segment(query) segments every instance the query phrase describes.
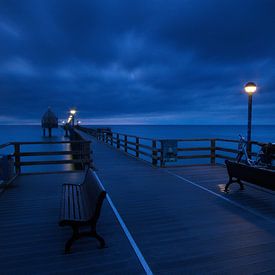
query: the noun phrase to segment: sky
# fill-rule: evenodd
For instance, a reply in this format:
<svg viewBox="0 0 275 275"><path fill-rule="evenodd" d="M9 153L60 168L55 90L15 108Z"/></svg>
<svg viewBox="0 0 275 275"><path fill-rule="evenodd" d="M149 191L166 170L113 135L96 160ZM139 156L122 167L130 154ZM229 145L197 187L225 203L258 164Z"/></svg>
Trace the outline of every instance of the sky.
<svg viewBox="0 0 275 275"><path fill-rule="evenodd" d="M258 87L257 93L253 96L253 124L274 124L275 118L275 15L275 1L271 0L96 0L20 0L0 0L0 124L27 124L38 123L49 105L60 119L66 118L68 110L73 107L78 109L77 118L88 124L245 124L247 120L247 96L243 90L245 82L254 81Z"/></svg>

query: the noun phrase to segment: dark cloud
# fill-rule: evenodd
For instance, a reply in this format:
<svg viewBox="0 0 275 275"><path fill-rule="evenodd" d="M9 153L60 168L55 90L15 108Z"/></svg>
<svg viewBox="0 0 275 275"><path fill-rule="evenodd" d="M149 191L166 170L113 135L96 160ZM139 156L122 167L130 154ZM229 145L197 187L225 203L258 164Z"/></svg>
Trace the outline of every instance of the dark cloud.
<svg viewBox="0 0 275 275"><path fill-rule="evenodd" d="M244 123L246 119L246 97L241 90L245 82L251 80L255 81L261 86L254 100L255 122L260 123L273 123L275 118L274 73L275 39L274 33L275 21L275 2L270 0L219 1L177 0L166 1L162 0L147 1L143 0L123 1L100 0L95 1L49 0L28 0L22 1L2 0L0 4L0 76L1 110L0 123L7 121L38 121L44 110L50 105L62 118L70 107L75 106L79 109L81 118L120 122L179 123Z"/></svg>

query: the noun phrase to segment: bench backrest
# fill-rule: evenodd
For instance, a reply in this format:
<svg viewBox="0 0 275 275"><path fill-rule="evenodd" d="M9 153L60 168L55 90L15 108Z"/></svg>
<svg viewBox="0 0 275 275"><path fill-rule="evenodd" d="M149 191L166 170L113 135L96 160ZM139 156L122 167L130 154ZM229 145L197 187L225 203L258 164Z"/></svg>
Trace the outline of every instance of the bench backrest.
<svg viewBox="0 0 275 275"><path fill-rule="evenodd" d="M232 177L238 178L241 180L267 188L273 190L275 190L275 170L271 170L262 168L252 167L245 164L232 161L228 160L225 161L226 164L229 176Z"/></svg>
<svg viewBox="0 0 275 275"><path fill-rule="evenodd" d="M95 225L100 215L101 208L104 200L106 196L106 192L98 180L94 172L90 167L86 172L84 180L82 186L84 192L85 192L88 204L87 206L88 216L90 217L92 224L94 224Z"/></svg>

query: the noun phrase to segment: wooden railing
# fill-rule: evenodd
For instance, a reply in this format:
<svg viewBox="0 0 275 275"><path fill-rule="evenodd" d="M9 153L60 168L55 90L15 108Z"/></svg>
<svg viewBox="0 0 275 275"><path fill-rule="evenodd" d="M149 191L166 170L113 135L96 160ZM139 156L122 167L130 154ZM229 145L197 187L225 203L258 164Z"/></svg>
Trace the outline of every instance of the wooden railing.
<svg viewBox="0 0 275 275"><path fill-rule="evenodd" d="M238 146L239 140L215 138L189 139L176 139L177 143L177 149L176 162L165 162L164 159L162 143L163 139L154 139L119 133L104 129L95 129L79 126L76 128L93 136L97 139L137 158L150 162L153 166L166 167L180 166L194 164L223 164L225 159L235 159L238 153ZM252 149L251 156L255 157L261 146L265 144L260 142L252 141Z"/></svg>
<svg viewBox="0 0 275 275"><path fill-rule="evenodd" d="M17 174L21 172L21 168L24 166L42 165L73 164L79 164L83 167L86 165L90 165L91 159L90 141L76 140L78 141L62 141L56 142L52 141L46 142L12 142L0 145L0 149L4 149L8 147L13 147L13 153L10 154L14 161L15 170ZM21 149L28 145L63 145L67 144L71 146L68 150L56 151L57 150L49 151L28 151ZM24 160L28 157L37 157L39 156L71 156L71 159L66 159L36 160Z"/></svg>
<svg viewBox="0 0 275 275"><path fill-rule="evenodd" d="M160 156L158 146L158 141L154 139L140 137L132 135L123 134L109 131L105 129L95 129L83 127L78 126L77 128L82 131L93 136L97 139L116 148L125 152L126 153L138 158L142 159L146 161L151 161L152 165L156 166L160 160Z"/></svg>

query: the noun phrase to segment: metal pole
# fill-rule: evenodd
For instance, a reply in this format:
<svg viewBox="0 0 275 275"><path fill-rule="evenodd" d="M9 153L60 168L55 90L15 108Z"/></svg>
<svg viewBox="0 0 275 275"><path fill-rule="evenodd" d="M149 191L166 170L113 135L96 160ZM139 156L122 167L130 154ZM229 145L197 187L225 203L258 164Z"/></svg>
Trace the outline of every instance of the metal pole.
<svg viewBox="0 0 275 275"><path fill-rule="evenodd" d="M248 97L248 119L247 136L247 143L248 141L247 147L247 151L250 158L251 148L251 136L252 120L252 94L249 94Z"/></svg>
<svg viewBox="0 0 275 275"><path fill-rule="evenodd" d="M75 119L74 115L72 115L72 125L74 128L74 119Z"/></svg>

